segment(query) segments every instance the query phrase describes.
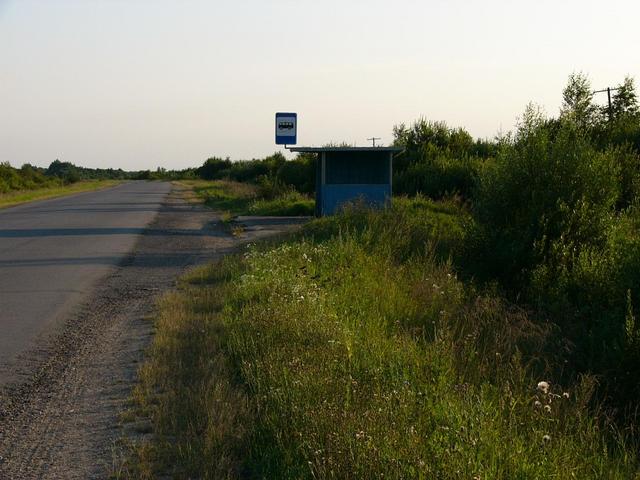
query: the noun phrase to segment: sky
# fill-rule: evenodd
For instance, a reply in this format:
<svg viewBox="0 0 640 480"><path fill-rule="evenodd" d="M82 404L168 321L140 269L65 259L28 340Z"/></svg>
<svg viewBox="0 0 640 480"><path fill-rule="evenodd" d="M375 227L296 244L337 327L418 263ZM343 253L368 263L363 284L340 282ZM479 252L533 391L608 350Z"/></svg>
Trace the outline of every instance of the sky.
<svg viewBox="0 0 640 480"><path fill-rule="evenodd" d="M421 0L204 0L0 0L0 162L46 166L55 159L90 167L138 169L178 169L200 165L207 157L258 158L283 150L274 141L274 118L276 111L298 112L298 145L323 145L334 141L367 146L367 138L377 136L384 145L393 142L393 125L408 124L422 117L465 128L475 137L486 138L511 129L529 101L540 105L550 115L557 115L564 86L571 72L585 72L596 89L617 85L629 74L640 82L640 2L634 0L599 2L587 0ZM596 98L606 103L606 94Z"/></svg>

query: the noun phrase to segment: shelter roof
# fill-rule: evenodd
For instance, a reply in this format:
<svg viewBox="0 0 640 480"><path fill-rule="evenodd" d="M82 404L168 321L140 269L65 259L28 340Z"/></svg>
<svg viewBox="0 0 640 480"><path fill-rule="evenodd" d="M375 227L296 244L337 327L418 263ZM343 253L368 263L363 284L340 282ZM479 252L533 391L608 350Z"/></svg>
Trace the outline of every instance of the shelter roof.
<svg viewBox="0 0 640 480"><path fill-rule="evenodd" d="M387 152L398 153L404 150L403 148L395 147L289 147L289 150L293 152L304 153L312 153L335 152Z"/></svg>

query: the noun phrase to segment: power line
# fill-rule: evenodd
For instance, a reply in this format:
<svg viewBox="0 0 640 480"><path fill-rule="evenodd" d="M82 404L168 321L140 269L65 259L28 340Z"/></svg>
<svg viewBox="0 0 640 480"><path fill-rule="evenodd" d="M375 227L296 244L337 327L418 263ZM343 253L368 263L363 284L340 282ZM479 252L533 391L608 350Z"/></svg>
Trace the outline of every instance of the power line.
<svg viewBox="0 0 640 480"><path fill-rule="evenodd" d="M366 140L371 141L372 141L373 147L377 146L376 145L375 142L376 140L380 140L382 138L380 137L373 137Z"/></svg>

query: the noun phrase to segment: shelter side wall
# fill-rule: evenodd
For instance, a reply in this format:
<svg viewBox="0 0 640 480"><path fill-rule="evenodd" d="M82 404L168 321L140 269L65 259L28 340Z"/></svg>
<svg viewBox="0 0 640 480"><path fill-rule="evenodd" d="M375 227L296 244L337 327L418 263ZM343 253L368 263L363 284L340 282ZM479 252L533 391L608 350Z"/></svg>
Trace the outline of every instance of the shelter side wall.
<svg viewBox="0 0 640 480"><path fill-rule="evenodd" d="M319 153L321 154L317 154L316 163L316 170L315 193L315 216L318 217L322 216L323 213L321 208L322 204L323 194L323 174L322 176L323 169L324 157L324 153Z"/></svg>

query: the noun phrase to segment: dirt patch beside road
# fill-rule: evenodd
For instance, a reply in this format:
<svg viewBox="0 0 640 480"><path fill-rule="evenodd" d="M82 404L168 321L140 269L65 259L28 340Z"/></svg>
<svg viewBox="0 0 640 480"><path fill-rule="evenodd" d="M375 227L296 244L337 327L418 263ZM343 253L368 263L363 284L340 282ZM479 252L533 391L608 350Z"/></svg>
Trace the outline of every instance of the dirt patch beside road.
<svg viewBox="0 0 640 480"><path fill-rule="evenodd" d="M18 383L6 386L0 394L0 479L14 479L47 478L52 479L105 478L113 468L112 462L117 460L117 440L122 434L117 416L124 408L136 378L136 372L153 332L153 325L148 319L158 295L174 286L176 278L188 268L217 258L235 249L243 242L295 228L297 222L272 220L246 219L245 232L238 238L222 227L216 214L202 207L189 204L184 200L185 190L175 187L154 221L140 238L130 256L99 284L91 298L38 350L33 352L21 367Z"/></svg>

